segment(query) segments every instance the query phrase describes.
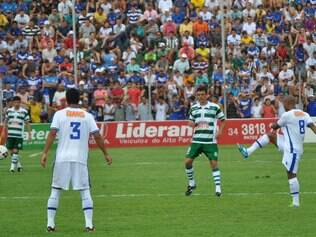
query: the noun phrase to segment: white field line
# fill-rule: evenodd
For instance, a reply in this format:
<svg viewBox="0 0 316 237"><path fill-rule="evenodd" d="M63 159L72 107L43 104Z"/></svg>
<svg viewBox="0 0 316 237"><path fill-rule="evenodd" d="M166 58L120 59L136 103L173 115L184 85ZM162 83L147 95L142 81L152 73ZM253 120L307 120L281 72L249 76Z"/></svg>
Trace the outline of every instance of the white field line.
<svg viewBox="0 0 316 237"><path fill-rule="evenodd" d="M93 198L133 198L154 197L178 197L183 196L184 198L184 193L176 193L172 194L164 193L156 194L103 194L93 195ZM289 193L285 192L278 192L270 193L256 192L252 193L244 192L239 192L237 193L223 193L223 196L257 196L278 195L289 195ZM7 196L0 196L0 201L3 200L29 200L48 199L48 194L47 197L39 196L11 196L13 197ZM316 191L311 191L313 192L302 192L299 194L306 195L316 195ZM207 194L195 193L191 195L194 196L212 196L212 194ZM73 198L71 197L62 197L65 198Z"/></svg>
<svg viewBox="0 0 316 237"><path fill-rule="evenodd" d="M39 153L34 153L28 156L29 157L35 157L41 154L41 152L37 152Z"/></svg>

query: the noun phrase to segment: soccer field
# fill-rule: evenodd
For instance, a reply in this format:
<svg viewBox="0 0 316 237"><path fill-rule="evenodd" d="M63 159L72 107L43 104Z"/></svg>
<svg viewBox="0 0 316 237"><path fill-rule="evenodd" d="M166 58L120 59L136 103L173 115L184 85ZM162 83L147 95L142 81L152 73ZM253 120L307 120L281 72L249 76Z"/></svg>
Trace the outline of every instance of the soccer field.
<svg viewBox="0 0 316 237"><path fill-rule="evenodd" d="M92 195L94 202L94 223L97 231L93 233L84 233L84 221L79 193L72 191L62 193L56 220L56 233L46 233L46 206L50 188L53 150L50 154L49 168L42 169L39 164L39 150L23 151L24 172L11 174L9 170L10 159L0 161L0 237L52 236L85 236L89 234L96 236L123 237L179 237L208 236L230 237L241 236L245 237L316 236L316 171L315 145L306 145L303 159L300 165L299 176L301 187L301 207L297 209L289 208L290 198L288 194L288 185L285 172L281 164L281 154L272 146L260 150L246 161L242 159L235 146L220 146L220 166L222 174L222 182L223 196L217 199L214 194L214 186L210 168L205 157L199 157L195 164L195 174L197 186L193 196L188 197L184 195L187 183L183 166L183 158L187 147L132 148L110 149L114 161L111 167L106 166L99 151L93 150L90 156L89 167L92 184Z"/></svg>

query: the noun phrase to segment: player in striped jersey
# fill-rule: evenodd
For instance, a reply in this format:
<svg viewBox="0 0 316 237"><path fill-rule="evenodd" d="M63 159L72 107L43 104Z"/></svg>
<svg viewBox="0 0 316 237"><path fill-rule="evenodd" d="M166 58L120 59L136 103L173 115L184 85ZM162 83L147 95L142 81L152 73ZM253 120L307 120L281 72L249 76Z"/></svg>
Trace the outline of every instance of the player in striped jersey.
<svg viewBox="0 0 316 237"><path fill-rule="evenodd" d="M189 113L190 124L194 129L194 133L192 138L192 142L187 152L185 160L185 169L189 183L187 189L185 193L188 197L196 187L193 170L193 165L194 159L202 153L206 155L209 160L212 171L213 177L215 184L215 192L216 196L221 196L221 180L220 171L218 167L218 155L217 138L221 135L225 125L225 117L219 105L208 101L207 87L200 87L196 89L196 94L198 102L192 105L191 109ZM217 121L222 120L218 131L217 129Z"/></svg>
<svg viewBox="0 0 316 237"><path fill-rule="evenodd" d="M10 150L11 154L11 164L10 171L13 172L18 171L18 172L22 171L22 166L20 161L19 150L23 150L23 139L24 127L26 124L28 131L29 135L29 139L31 139L31 128L29 122L30 118L29 117L28 111L21 107L21 97L15 96L12 100L13 106L7 109L5 117L4 126L1 137L3 138L7 130L7 136L6 147Z"/></svg>

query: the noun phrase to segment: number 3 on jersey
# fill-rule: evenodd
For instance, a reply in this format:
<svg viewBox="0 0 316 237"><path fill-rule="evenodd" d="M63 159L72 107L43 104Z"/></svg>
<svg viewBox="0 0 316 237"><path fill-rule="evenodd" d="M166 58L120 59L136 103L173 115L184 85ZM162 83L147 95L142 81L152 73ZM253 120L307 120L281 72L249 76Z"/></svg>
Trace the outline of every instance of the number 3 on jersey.
<svg viewBox="0 0 316 237"><path fill-rule="evenodd" d="M70 139L76 140L80 139L80 127L81 123L79 122L72 122L71 121L70 126L72 129L72 131L70 135Z"/></svg>
<svg viewBox="0 0 316 237"><path fill-rule="evenodd" d="M299 120L299 124L300 134L305 134L305 121L303 120Z"/></svg>

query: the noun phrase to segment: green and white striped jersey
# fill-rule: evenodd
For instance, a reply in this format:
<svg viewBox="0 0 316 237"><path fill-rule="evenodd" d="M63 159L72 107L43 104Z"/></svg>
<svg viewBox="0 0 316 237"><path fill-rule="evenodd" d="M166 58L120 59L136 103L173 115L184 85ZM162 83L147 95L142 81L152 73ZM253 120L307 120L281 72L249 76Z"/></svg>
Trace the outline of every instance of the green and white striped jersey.
<svg viewBox="0 0 316 237"><path fill-rule="evenodd" d="M28 122L30 119L28 113L28 111L21 107L17 110L13 107L11 108L9 108L6 112L6 117L5 117L8 130L8 137L13 138L23 138L23 135L25 122Z"/></svg>
<svg viewBox="0 0 316 237"><path fill-rule="evenodd" d="M197 103L193 104L190 110L189 115L189 119L193 121L196 125L192 139L192 143L212 144L216 144L217 120L225 120L225 117L219 105L215 104L216 103L209 102L205 105L202 106L198 101Z"/></svg>

